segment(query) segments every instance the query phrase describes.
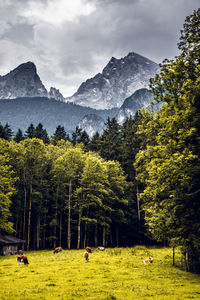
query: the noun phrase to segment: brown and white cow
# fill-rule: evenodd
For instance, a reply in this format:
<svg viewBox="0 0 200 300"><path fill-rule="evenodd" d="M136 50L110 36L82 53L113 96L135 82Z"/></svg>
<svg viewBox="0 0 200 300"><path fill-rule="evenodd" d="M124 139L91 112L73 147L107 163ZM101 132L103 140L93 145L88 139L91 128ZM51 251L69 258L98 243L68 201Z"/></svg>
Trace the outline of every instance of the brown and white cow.
<svg viewBox="0 0 200 300"><path fill-rule="evenodd" d="M151 257L145 259L144 258L143 263L147 264L145 263L152 263L153 262L153 258Z"/></svg>
<svg viewBox="0 0 200 300"><path fill-rule="evenodd" d="M93 252L92 251L91 247L88 246L84 249L89 253Z"/></svg>
<svg viewBox="0 0 200 300"><path fill-rule="evenodd" d="M105 247L101 246L99 246L98 245L97 250L102 251L106 250L105 249Z"/></svg>
<svg viewBox="0 0 200 300"><path fill-rule="evenodd" d="M86 262L89 262L89 255L88 251L85 251L83 255L84 259L85 257Z"/></svg>
<svg viewBox="0 0 200 300"><path fill-rule="evenodd" d="M56 247L53 252L54 254L62 251L62 248L60 247Z"/></svg>
<svg viewBox="0 0 200 300"><path fill-rule="evenodd" d="M24 264L24 265L28 265L29 264L27 256L23 255L19 255L17 258L17 263L21 265L22 261Z"/></svg>

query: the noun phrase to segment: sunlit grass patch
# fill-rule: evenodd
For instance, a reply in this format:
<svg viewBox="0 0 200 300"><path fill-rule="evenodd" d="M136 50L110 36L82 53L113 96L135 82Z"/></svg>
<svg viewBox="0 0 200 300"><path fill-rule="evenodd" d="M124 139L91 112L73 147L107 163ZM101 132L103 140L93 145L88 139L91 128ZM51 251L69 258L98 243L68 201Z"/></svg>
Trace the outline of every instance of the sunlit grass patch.
<svg viewBox="0 0 200 300"><path fill-rule="evenodd" d="M94 250L89 256L89 263L86 263L83 257L84 250L65 250L60 253L54 255L52 251L31 251L26 253L30 262L29 266L17 266L16 256L0 257L0 299L65 299L96 299L100 300L111 299L182 299L200 299L200 276L193 274L187 273L180 269L172 266L172 249L168 248L159 249L153 248L147 248L143 246L138 246L133 248L121 248L107 249L102 252ZM142 259L151 256L155 259L152 264L143 264ZM180 252L176 251L176 265L180 260Z"/></svg>

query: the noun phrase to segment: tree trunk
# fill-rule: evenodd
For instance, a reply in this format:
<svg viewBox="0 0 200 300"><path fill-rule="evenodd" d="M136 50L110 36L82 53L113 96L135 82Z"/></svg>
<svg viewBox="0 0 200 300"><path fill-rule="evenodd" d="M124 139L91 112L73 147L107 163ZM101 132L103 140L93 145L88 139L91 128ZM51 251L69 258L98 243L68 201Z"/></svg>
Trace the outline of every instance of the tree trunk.
<svg viewBox="0 0 200 300"><path fill-rule="evenodd" d="M22 235L24 240L26 238L25 234L26 226L26 211L27 199L27 195L25 183L24 184L24 205L23 220L23 230ZM25 174L24 176L24 181L25 179Z"/></svg>
<svg viewBox="0 0 200 300"><path fill-rule="evenodd" d="M20 230L19 228L20 234L20 238L23 239L23 235L22 237L23 231L23 218L20 218L20 226L19 224Z"/></svg>
<svg viewBox="0 0 200 300"><path fill-rule="evenodd" d="M31 219L31 213L32 197L32 180L30 184L30 189L29 202L28 217L28 225L27 240L27 250L29 250L30 242L30 235Z"/></svg>
<svg viewBox="0 0 200 300"><path fill-rule="evenodd" d="M77 249L81 248L80 247L80 243L81 231L81 221L82 213L82 209L79 209L78 224L78 232L77 245Z"/></svg>
<svg viewBox="0 0 200 300"><path fill-rule="evenodd" d="M189 272L189 255L188 250L186 250L185 257L185 262L186 272Z"/></svg>
<svg viewBox="0 0 200 300"><path fill-rule="evenodd" d="M173 267L175 264L175 247L173 247Z"/></svg>
<svg viewBox="0 0 200 300"><path fill-rule="evenodd" d="M59 234L59 246L62 246L62 211L60 211L60 221Z"/></svg>
<svg viewBox="0 0 200 300"><path fill-rule="evenodd" d="M95 247L99 246L98 245L98 225L96 222L95 227Z"/></svg>
<svg viewBox="0 0 200 300"><path fill-rule="evenodd" d="M87 221L85 222L85 226L84 239L84 246L83 244L84 248L86 248L87 238Z"/></svg>
<svg viewBox="0 0 200 300"><path fill-rule="evenodd" d="M58 189L57 187L56 196L56 201L55 214L55 218L56 222L55 220L54 231L54 237L58 236L57 235L57 225L58 219L57 221L58 215ZM57 242L55 237L54 242L54 248L57 247Z"/></svg>
<svg viewBox="0 0 200 300"><path fill-rule="evenodd" d="M110 244L111 248L113 245L113 241L112 230L110 230Z"/></svg>
<svg viewBox="0 0 200 300"><path fill-rule="evenodd" d="M72 187L72 182L70 179L69 186L69 192L68 207L68 235L67 240L68 238L68 249L72 248L71 247L71 203Z"/></svg>
<svg viewBox="0 0 200 300"><path fill-rule="evenodd" d="M118 248L119 244L119 236L118 225L117 225L115 230L116 238L116 245Z"/></svg>
<svg viewBox="0 0 200 300"><path fill-rule="evenodd" d="M103 230L103 247L106 247L106 228L104 225Z"/></svg>
<svg viewBox="0 0 200 300"><path fill-rule="evenodd" d="M138 184L136 180L136 189L137 195L136 193L137 201L137 205L138 219L140 222L140 209L139 196L138 198L139 193ZM136 178L137 176L137 171L136 173Z"/></svg>
<svg viewBox="0 0 200 300"><path fill-rule="evenodd" d="M36 237L36 249L38 250L40 247L40 213L37 217L37 222Z"/></svg>
<svg viewBox="0 0 200 300"><path fill-rule="evenodd" d="M47 214L46 213L46 209L45 209L43 225L43 242L42 240L43 249L45 249L46 245L46 218Z"/></svg>

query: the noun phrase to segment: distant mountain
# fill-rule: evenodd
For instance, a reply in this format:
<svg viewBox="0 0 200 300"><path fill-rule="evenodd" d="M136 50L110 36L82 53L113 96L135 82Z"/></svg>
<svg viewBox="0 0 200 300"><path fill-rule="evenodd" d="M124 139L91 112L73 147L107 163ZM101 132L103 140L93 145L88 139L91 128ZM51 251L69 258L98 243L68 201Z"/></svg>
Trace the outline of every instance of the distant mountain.
<svg viewBox="0 0 200 300"><path fill-rule="evenodd" d="M97 124L100 120L106 122L108 116L113 117L117 115L119 109L103 110L96 110L91 108L78 106L72 103L66 103L45 97L36 97L38 98L31 97L32 98L2 99L0 102L0 121L2 125L9 124L12 130L16 133L19 128L24 132L27 130L28 126L32 123L37 126L39 122L43 124L44 127L47 131L50 136L54 134L55 130L58 125L64 126L65 130L70 134L74 131L76 126L82 121L83 121L86 116L97 115ZM95 122L94 127L95 129Z"/></svg>
<svg viewBox="0 0 200 300"><path fill-rule="evenodd" d="M119 59L112 57L106 67L94 77L81 84L77 92L71 97L65 99L58 89L52 87L48 93L37 73L36 66L31 62L23 63L6 75L0 77L0 122L3 124L8 123L11 127L15 134L19 128L25 131L32 122L35 125L41 122L51 137L58 125L64 126L66 131L70 134L74 130L77 125L87 132L91 137L97 130L100 134L108 117L116 117L121 124L127 116L134 115L137 110L148 105L152 99L151 94L146 88L149 82L149 78L155 75L159 70L158 65L150 60L142 56L132 52L123 58Z"/></svg>
<svg viewBox="0 0 200 300"><path fill-rule="evenodd" d="M147 87L149 83L149 79L155 75L159 71L159 66L154 62L136 53L132 52L123 58L119 59L112 57L107 66L103 69L102 73L99 73L94 77L81 84L81 85L75 94L71 97L66 98L66 100L82 106L92 107L98 109L109 109L115 107L121 107L125 99L133 94L136 90Z"/></svg>
<svg viewBox="0 0 200 300"><path fill-rule="evenodd" d="M64 101L64 97L62 95L57 89L51 87L50 92L48 92L40 79L39 75L37 73L36 65L32 62L28 62L20 65L6 75L0 77L0 99L10 99L22 97L45 97L54 98L55 100Z"/></svg>
<svg viewBox="0 0 200 300"><path fill-rule="evenodd" d="M0 99L14 98L23 97L43 97L47 96L48 93L37 74L36 67L33 62L28 62L20 65L5 76L0 76Z"/></svg>
<svg viewBox="0 0 200 300"><path fill-rule="evenodd" d="M64 102L65 100L65 99L61 93L60 93L59 89L57 89L53 87L51 87L49 92L48 95L49 98L53 98L53 99Z"/></svg>
<svg viewBox="0 0 200 300"><path fill-rule="evenodd" d="M123 123L127 117L135 115L136 111L144 107L148 107L151 101L153 101L153 98L151 92L147 89L143 88L138 90L132 95L130 97L126 98L122 106L121 106L118 114L117 117L116 117L119 123Z"/></svg>

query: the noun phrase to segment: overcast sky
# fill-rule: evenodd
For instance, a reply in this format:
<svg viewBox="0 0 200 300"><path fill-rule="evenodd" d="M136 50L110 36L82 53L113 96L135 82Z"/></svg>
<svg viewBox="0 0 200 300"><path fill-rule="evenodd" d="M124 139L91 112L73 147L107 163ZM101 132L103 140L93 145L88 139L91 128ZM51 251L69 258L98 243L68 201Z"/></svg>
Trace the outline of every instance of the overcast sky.
<svg viewBox="0 0 200 300"><path fill-rule="evenodd" d="M166 58L174 58L178 53L177 44L186 16L192 14L199 6L199 0L0 0L0 75L4 75L22 63L29 61L35 62L40 78L48 90L52 86L58 88L65 97L72 95L83 81L101 72L112 56L119 58L126 56L130 52L136 52L158 63L162 62Z"/></svg>

